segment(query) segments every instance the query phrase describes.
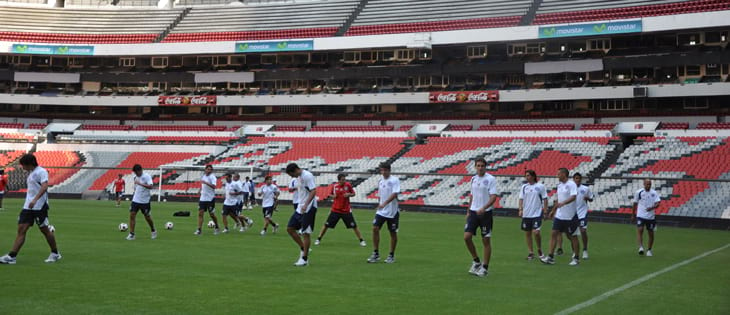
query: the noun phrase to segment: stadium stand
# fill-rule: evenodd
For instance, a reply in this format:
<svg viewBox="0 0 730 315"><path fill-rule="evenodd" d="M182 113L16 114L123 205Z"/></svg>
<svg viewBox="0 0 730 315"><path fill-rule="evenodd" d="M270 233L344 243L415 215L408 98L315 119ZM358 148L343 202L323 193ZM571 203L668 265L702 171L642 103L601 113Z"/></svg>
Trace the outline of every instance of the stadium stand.
<svg viewBox="0 0 730 315"><path fill-rule="evenodd" d="M727 123L700 123L697 125L697 129L730 129L730 123L725 122Z"/></svg>
<svg viewBox="0 0 730 315"><path fill-rule="evenodd" d="M580 128L580 130L612 130L615 126L617 124L611 123L601 123L597 124L582 124Z"/></svg>
<svg viewBox="0 0 730 315"><path fill-rule="evenodd" d="M478 128L478 130L483 131L513 131L536 130L575 130L575 124L519 124L517 125L483 125Z"/></svg>
<svg viewBox="0 0 730 315"><path fill-rule="evenodd" d="M49 174L49 185L57 185L67 180L71 176L79 170L71 167L80 167L85 164L78 152L66 151L40 151L34 153L40 165L51 167L47 169Z"/></svg>
<svg viewBox="0 0 730 315"><path fill-rule="evenodd" d="M447 130L454 131L470 131L474 128L473 127L472 125L463 125L456 124L452 125L447 126Z"/></svg>
<svg viewBox="0 0 730 315"><path fill-rule="evenodd" d="M689 129L689 123L673 122L663 122L659 125L658 129Z"/></svg>
<svg viewBox="0 0 730 315"><path fill-rule="evenodd" d="M393 131L395 126L343 126L331 125L329 126L314 126L310 128L310 131L361 131L365 132L370 131Z"/></svg>

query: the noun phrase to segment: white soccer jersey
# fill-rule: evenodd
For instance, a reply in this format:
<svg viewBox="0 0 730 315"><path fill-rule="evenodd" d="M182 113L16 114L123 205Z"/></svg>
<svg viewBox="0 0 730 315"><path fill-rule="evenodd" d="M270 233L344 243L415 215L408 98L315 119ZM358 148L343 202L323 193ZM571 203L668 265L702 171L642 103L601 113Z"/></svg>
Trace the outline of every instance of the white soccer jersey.
<svg viewBox="0 0 730 315"><path fill-rule="evenodd" d="M262 207L272 207L275 203L274 199L279 191L278 187L272 184L270 185L265 185L260 188L260 192L262 193Z"/></svg>
<svg viewBox="0 0 730 315"><path fill-rule="evenodd" d="M653 188L648 191L644 189L639 189L634 195L634 203L637 203L637 217L642 218L648 220L655 220L655 211L647 211L647 209L653 207L656 203L661 201L660 195Z"/></svg>
<svg viewBox="0 0 730 315"><path fill-rule="evenodd" d="M312 207L317 207L317 197L315 196L309 204L305 205L311 191L315 190L316 186L314 177L312 173L306 170L302 170L301 174L297 180L298 202L297 200L298 207L297 211L301 213L305 213L309 212Z"/></svg>
<svg viewBox="0 0 730 315"><path fill-rule="evenodd" d="M244 183L243 182L239 180L240 181L232 181L235 183L240 187L242 192L246 192L245 191ZM244 195L242 194L238 194L240 195L236 195L237 203L243 203Z"/></svg>
<svg viewBox="0 0 730 315"><path fill-rule="evenodd" d="M567 200L572 196L577 196L577 187L572 180L569 180L564 183L558 182L557 193L558 202L562 203ZM577 212L576 202L572 202L562 207L558 208L555 217L560 220L572 220L576 216Z"/></svg>
<svg viewBox="0 0 730 315"><path fill-rule="evenodd" d="M132 200L133 202L141 204L145 204L150 203L150 189L144 187L136 183L134 187L134 192ZM142 173L144 174L134 179L145 185L153 185L153 181L151 176L146 173Z"/></svg>
<svg viewBox="0 0 730 315"><path fill-rule="evenodd" d="M396 194L400 193L400 181L396 176L391 176L387 179L382 178L379 182L379 187L378 191L380 204L384 203L392 194ZM396 196L391 202L387 204L381 209L377 211L377 215L387 218L394 218L399 211L398 206L398 199Z"/></svg>
<svg viewBox="0 0 730 315"><path fill-rule="evenodd" d="M472 211L477 211L486 205L489 201L491 195L497 195L496 182L496 178L490 174L486 174L480 178L478 175L473 176L471 180L471 193L472 197L470 209ZM492 211L492 206L491 205L486 211Z"/></svg>
<svg viewBox="0 0 730 315"><path fill-rule="evenodd" d="M25 202L22 209L29 210L41 210L48 201L48 192L44 193L37 201L31 209L30 203L40 191L42 184L48 182L48 172L43 168L37 165L34 170L28 175L27 180L27 190Z"/></svg>
<svg viewBox="0 0 730 315"><path fill-rule="evenodd" d="M544 201L547 197L547 192L545 186L538 182L531 184L523 184L520 191L519 199L523 200L523 209L522 218L535 218L540 217L544 214L542 213Z"/></svg>
<svg viewBox="0 0 730 315"><path fill-rule="evenodd" d="M298 201L298 183L297 178L293 178L290 183L289 186L290 189L294 188L293 196L292 194L292 199L293 203L297 203Z"/></svg>
<svg viewBox="0 0 730 315"><path fill-rule="evenodd" d="M577 186L577 195L575 203L576 203L577 214L579 219L583 219L586 218L588 210L588 201L585 200L585 196L593 200L594 196L590 188L584 185Z"/></svg>
<svg viewBox="0 0 730 315"><path fill-rule="evenodd" d="M224 205L229 206L234 206L238 204L240 199L239 198L240 195L234 195L231 193L238 193L243 191L243 189L238 181L232 181L230 182L224 182L225 190L225 196Z"/></svg>
<svg viewBox="0 0 730 315"><path fill-rule="evenodd" d="M210 187L203 183L201 183L201 191L199 200L204 202L211 201L215 200L215 189ZM213 173L207 175L203 175L201 178L201 182L208 183L214 186L218 185L217 184L217 179Z"/></svg>

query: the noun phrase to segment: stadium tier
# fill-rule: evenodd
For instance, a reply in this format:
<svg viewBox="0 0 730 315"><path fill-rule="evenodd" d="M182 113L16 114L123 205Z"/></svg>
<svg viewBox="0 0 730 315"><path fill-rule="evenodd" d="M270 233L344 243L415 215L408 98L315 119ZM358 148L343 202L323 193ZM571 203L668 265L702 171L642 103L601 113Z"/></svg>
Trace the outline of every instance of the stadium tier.
<svg viewBox="0 0 730 315"><path fill-rule="evenodd" d="M650 16L667 15L723 10L730 8L730 2L723 0L661 0L657 1L651 0L612 1L604 0L594 1L590 0L586 1L543 0L533 24L548 24L567 23L596 20L607 20L637 18Z"/></svg>

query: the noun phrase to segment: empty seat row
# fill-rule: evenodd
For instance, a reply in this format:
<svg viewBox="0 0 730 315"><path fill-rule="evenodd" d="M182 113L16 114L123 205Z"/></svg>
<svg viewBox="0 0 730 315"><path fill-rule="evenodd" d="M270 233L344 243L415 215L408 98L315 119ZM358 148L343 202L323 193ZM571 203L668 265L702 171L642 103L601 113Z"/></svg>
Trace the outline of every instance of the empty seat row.
<svg viewBox="0 0 730 315"><path fill-rule="evenodd" d="M513 125L483 125L478 128L478 130L483 131L520 131L543 130L575 130L575 124L515 124Z"/></svg>
<svg viewBox="0 0 730 315"><path fill-rule="evenodd" d="M723 0L669 1L665 0L653 1L642 0L636 1L580 1L576 1L544 0L532 24L571 23L585 21L635 18L664 15L670 15L730 9L730 2Z"/></svg>

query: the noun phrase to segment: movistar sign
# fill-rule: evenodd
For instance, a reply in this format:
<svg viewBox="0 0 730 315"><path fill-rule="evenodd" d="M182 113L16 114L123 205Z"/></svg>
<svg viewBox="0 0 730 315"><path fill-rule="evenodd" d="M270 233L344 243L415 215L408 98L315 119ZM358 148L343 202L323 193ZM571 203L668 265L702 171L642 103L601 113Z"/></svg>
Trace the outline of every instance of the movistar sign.
<svg viewBox="0 0 730 315"><path fill-rule="evenodd" d="M299 41L291 41L269 42L237 42L235 48L235 53L269 52L298 51L309 51L314 50L314 42L311 40L303 40Z"/></svg>
<svg viewBox="0 0 730 315"><path fill-rule="evenodd" d="M642 32L642 20L635 20L633 21L615 22L580 24L561 25L541 27L539 29L539 38L575 37L576 36L592 36L610 34L633 33Z"/></svg>
<svg viewBox="0 0 730 315"><path fill-rule="evenodd" d="M94 46L77 46L55 45L40 45L18 44L13 44L11 50L12 53L23 54L32 54L55 55L94 55Z"/></svg>

